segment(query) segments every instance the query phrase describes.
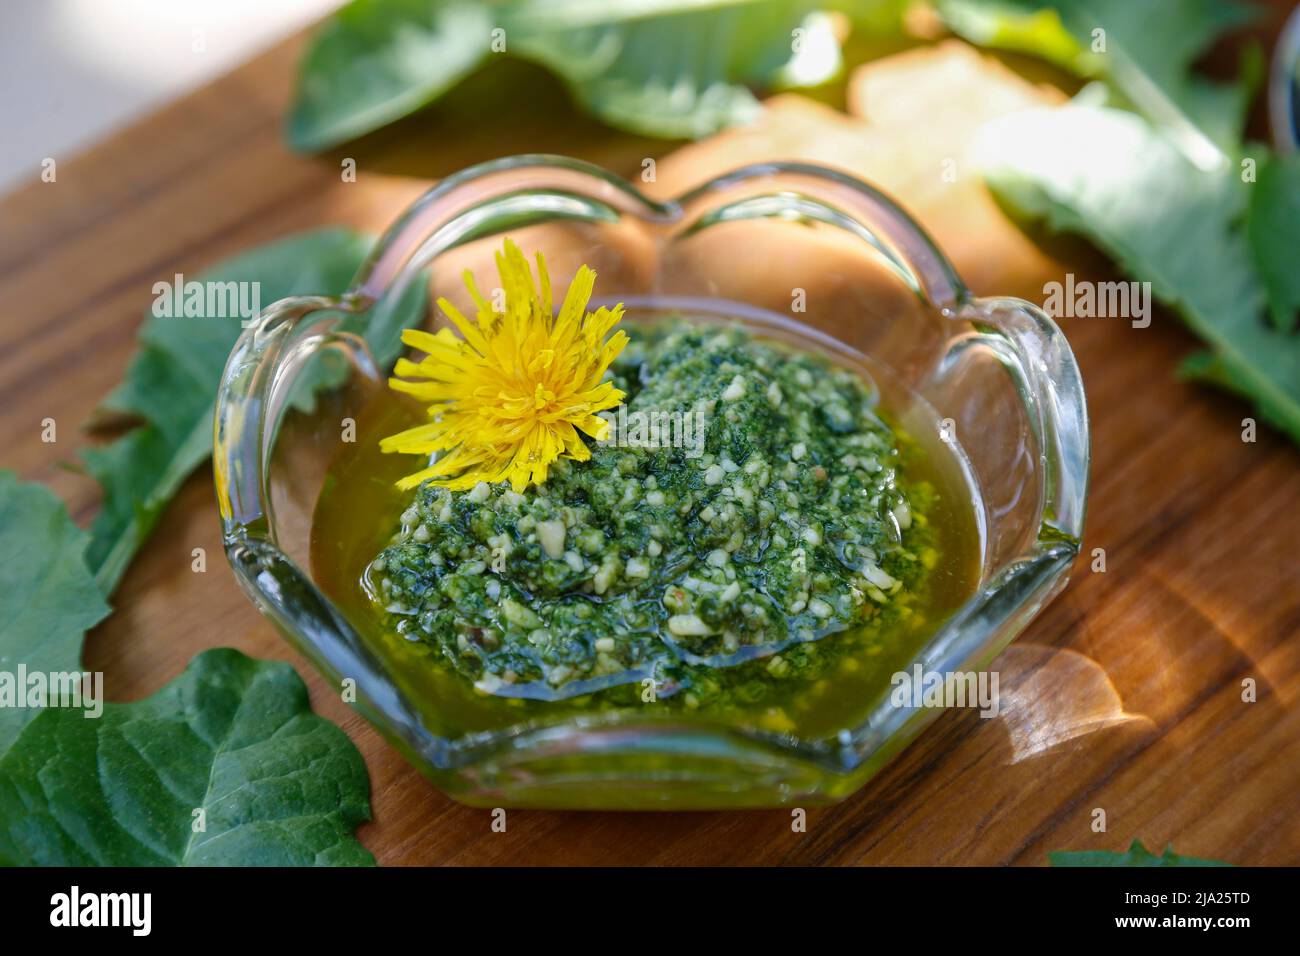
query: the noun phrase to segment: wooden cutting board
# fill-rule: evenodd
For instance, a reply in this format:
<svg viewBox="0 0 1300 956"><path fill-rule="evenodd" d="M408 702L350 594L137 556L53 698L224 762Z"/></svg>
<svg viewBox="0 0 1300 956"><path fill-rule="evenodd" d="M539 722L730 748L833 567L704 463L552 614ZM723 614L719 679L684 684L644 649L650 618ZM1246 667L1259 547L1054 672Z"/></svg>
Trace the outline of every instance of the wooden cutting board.
<svg viewBox="0 0 1300 956"><path fill-rule="evenodd" d="M86 666L104 672L111 699L138 699L177 675L196 652L220 645L293 663L310 685L314 707L350 732L371 770L374 819L358 835L383 864L934 864L1044 864L1051 849L1124 849L1130 841L1243 864L1300 864L1300 452L1265 429L1254 444L1240 440L1246 405L1174 379L1174 367L1195 344L1171 316L1159 313L1148 330L1109 320L1069 320L1065 327L1082 366L1093 423L1092 497L1084 554L1069 588L998 661L1008 716L984 722L971 712L944 713L922 739L857 795L837 807L809 811L807 833L793 833L789 811L633 814L512 811L506 833L493 833L488 812L458 806L433 789L327 688L255 612L220 559L220 539L209 473L191 478L122 582L113 613L86 641ZM322 157L289 153L280 129L303 39L297 37L77 157L58 157L57 183L34 182L0 200L0 438L4 466L52 486L84 524L99 506L95 484L64 467L91 438L77 429L123 374L154 282L293 231L339 222L377 231L434 179L478 161L521 152L565 152L635 177L647 156L659 160L659 190L668 192L737 161L798 157L837 164L881 183L914 209L978 291L1041 296L1042 282L1064 275L1110 278L1106 263L1077 242L1026 235L1003 218L974 176L941 189L934 163L960 153L976 117L1055 94L958 45L875 62L850 78L846 112L793 95L776 98L760 126L682 148L613 132L574 113L562 88L532 67L504 61L476 76L432 110ZM215 556L204 575L190 570L195 546ZM59 442L41 443L41 421L57 420ZM358 182L341 182L343 158L357 160ZM1086 555L1105 548L1106 571L1094 572ZM1257 702L1241 700L1246 677L1258 685ZM1097 808L1106 811L1106 832L1091 828Z"/></svg>

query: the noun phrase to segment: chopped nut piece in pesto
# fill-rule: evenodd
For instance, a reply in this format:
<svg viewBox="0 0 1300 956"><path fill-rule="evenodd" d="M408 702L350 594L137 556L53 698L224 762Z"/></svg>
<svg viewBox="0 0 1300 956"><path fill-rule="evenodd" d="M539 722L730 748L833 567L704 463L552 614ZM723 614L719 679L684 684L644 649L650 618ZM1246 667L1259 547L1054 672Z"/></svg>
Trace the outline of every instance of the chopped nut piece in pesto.
<svg viewBox="0 0 1300 956"><path fill-rule="evenodd" d="M558 461L546 483L519 494L503 484L458 492L422 485L401 517L401 528L368 570L371 591L399 634L430 646L482 691L505 696L559 699L653 678L660 697L683 691L688 707L700 707L727 693L744 697L746 685L731 686L725 676L735 665L764 656L764 679L810 678L837 665L834 635L886 630L911 615L933 562L931 531L926 516L935 495L929 484L899 474L906 441L878 416L876 391L862 377L819 356L760 339L738 327L686 323L678 319L637 334L612 372L627 394L625 420L690 420L703 445L671 441L687 430L655 430L594 444L590 462Z"/></svg>

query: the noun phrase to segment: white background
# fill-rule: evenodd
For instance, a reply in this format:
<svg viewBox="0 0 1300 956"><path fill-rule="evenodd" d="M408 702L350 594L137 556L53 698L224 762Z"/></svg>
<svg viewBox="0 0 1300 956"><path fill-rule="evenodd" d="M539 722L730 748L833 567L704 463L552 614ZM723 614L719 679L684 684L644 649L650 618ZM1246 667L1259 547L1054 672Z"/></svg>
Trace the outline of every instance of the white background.
<svg viewBox="0 0 1300 956"><path fill-rule="evenodd" d="M0 194L39 174L42 158L61 160L175 97L227 71L341 4L343 0L0 0Z"/></svg>

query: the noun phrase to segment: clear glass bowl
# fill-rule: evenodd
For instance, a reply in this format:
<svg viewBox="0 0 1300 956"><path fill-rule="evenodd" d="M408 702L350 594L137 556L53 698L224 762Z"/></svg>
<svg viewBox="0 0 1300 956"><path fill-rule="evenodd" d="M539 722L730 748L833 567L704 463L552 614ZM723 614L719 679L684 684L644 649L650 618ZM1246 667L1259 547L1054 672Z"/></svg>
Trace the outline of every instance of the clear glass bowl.
<svg viewBox="0 0 1300 956"><path fill-rule="evenodd" d="M420 283L464 306L460 275L467 266L486 277L503 234L546 256L557 289L585 262L597 270L600 299L788 315L801 290L808 310L790 319L813 340L827 336L889 370L928 401L959 438L976 481L985 539L982 571L976 591L911 661L930 672L984 669L1062 587L1079 549L1087 494L1089 443L1084 394L1077 365L1064 336L1043 311L1022 299L972 297L934 243L896 203L866 183L826 168L788 163L749 166L709 181L672 201L657 202L601 168L562 157L519 156L479 165L445 179L414 203L385 234L345 295L286 298L268 307L235 346L225 372L216 410L214 468L228 560L250 598L330 681L355 681L357 707L443 791L470 805L590 808L685 808L805 805L837 801L857 789L923 729L939 710L894 706L885 693L858 724L820 741L687 719L649 720L614 712L527 722L499 731L443 737L428 728L439 701L415 698L362 640L362 629L327 599L310 571L309 544L313 511L340 440L340 424L384 388L385 375L354 331L359 322L392 326L398 302ZM297 388L312 369L315 401L302 401Z"/></svg>

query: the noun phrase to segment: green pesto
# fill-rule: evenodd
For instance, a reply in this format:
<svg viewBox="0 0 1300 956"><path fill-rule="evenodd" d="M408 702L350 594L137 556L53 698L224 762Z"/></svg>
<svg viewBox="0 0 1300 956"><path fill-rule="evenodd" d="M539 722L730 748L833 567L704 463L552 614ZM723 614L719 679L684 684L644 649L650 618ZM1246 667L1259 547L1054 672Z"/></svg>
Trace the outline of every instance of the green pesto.
<svg viewBox="0 0 1300 956"><path fill-rule="evenodd" d="M425 484L401 517L401 528L368 569L369 586L392 628L409 640L426 643L483 692L506 696L557 700L652 679L658 697L677 696L692 708L756 702L778 685L819 679L847 654L911 617L936 556L927 513L935 491L899 473L909 444L877 415L877 395L860 376L807 353L755 338L738 327L703 326L676 321L635 337L612 372L629 397L610 440L593 444L590 462L559 462L546 483L518 495L504 485L454 493Z"/></svg>

